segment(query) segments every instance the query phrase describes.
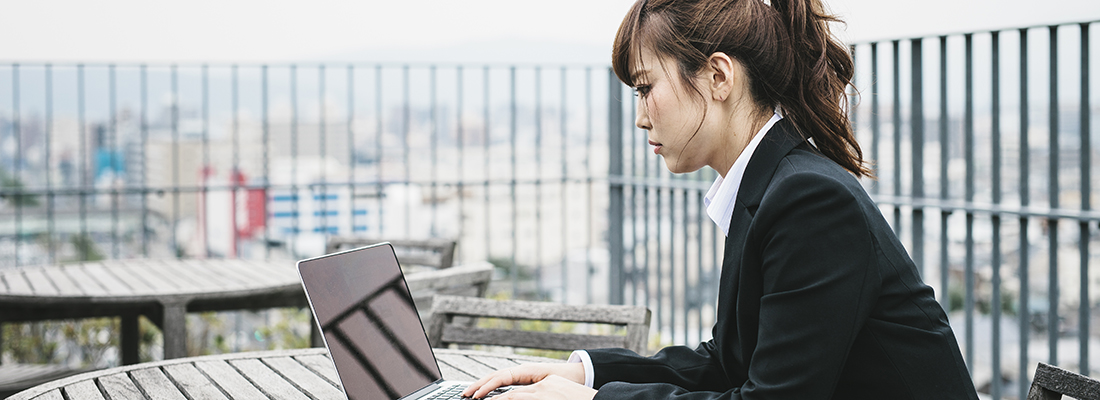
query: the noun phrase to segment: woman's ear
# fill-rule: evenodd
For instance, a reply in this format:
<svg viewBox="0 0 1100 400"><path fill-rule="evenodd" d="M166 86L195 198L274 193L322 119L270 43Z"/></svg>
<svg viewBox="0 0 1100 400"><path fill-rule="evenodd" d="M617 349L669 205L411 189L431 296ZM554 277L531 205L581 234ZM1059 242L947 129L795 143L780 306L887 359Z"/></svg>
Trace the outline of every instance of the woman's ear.
<svg viewBox="0 0 1100 400"><path fill-rule="evenodd" d="M708 66L704 69L708 85L711 91L711 95L712 99L720 102L724 101L728 98L740 79L741 66L738 62L726 54L721 52L717 52L708 57Z"/></svg>

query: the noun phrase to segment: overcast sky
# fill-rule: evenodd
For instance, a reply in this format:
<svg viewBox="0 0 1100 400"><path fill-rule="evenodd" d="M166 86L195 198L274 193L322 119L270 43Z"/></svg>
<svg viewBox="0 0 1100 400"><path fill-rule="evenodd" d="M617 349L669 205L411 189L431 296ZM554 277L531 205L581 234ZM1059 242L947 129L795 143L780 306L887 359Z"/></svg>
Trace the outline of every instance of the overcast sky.
<svg viewBox="0 0 1100 400"><path fill-rule="evenodd" d="M419 60L470 61L461 55L483 48L508 50L498 60L551 62L564 56L569 61L604 62L616 29L633 0L562 0L550 1L502 0L318 0L308 1L260 0L201 0L179 1L119 0L0 0L0 62L76 61L91 62L200 62L363 61L399 58ZM1100 20L1100 3L1096 0L1067 0L1043 3L1032 0L938 0L914 1L867 0L832 0L826 4L849 22L841 37L851 41L894 38L1068 22Z"/></svg>

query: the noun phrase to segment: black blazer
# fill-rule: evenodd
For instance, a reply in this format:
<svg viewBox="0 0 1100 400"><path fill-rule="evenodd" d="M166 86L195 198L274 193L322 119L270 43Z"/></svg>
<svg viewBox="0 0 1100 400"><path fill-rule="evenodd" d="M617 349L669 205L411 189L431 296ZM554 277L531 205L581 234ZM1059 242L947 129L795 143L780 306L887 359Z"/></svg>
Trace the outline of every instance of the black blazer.
<svg viewBox="0 0 1100 400"><path fill-rule="evenodd" d="M648 358L623 349L590 350L598 399L711 399L977 399L976 392L944 312L878 208L852 174L824 156L798 134L786 119L772 127L754 152L741 184L725 246L714 338L695 349L679 346L669 347Z"/></svg>

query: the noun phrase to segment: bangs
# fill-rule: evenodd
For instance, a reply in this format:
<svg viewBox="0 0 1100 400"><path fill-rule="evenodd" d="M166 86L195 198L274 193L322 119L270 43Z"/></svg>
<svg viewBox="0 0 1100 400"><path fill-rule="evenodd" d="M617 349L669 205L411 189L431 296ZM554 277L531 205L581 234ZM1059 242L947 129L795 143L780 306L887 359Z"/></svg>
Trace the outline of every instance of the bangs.
<svg viewBox="0 0 1100 400"><path fill-rule="evenodd" d="M617 32L612 50L612 68L619 80L628 86L634 87L635 85L632 73L634 69L634 61L640 57L641 41L642 11L646 0L637 0L623 20Z"/></svg>

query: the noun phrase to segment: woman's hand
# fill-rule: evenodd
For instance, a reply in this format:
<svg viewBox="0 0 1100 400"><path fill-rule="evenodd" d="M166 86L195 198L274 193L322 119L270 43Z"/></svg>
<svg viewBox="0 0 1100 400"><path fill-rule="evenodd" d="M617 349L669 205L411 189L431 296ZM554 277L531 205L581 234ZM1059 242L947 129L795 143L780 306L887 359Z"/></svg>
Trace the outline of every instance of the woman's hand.
<svg viewBox="0 0 1100 400"><path fill-rule="evenodd" d="M514 389L507 394L515 393L523 398L532 393L539 393L552 390L569 390L570 396L564 398L576 398L574 390L583 389L592 393L585 398L591 399L596 391L583 385L585 377L583 363L547 363L545 364L527 364L496 371L480 379L471 385L463 392L463 396L475 398L481 398L499 387L513 385L532 385L528 387ZM505 396L505 400L514 396Z"/></svg>
<svg viewBox="0 0 1100 400"><path fill-rule="evenodd" d="M558 400L592 400L597 392L596 390L557 375L551 375L532 385L516 387L509 391L501 395L493 397L491 400L523 400L536 399L541 400L545 399Z"/></svg>

